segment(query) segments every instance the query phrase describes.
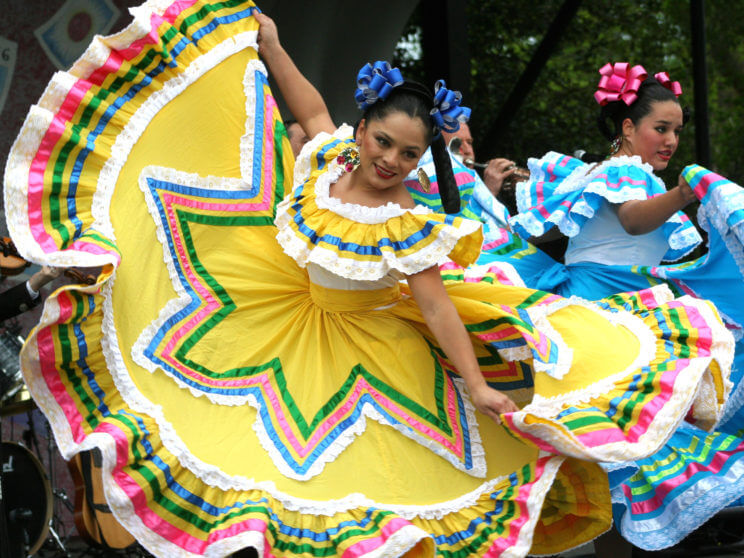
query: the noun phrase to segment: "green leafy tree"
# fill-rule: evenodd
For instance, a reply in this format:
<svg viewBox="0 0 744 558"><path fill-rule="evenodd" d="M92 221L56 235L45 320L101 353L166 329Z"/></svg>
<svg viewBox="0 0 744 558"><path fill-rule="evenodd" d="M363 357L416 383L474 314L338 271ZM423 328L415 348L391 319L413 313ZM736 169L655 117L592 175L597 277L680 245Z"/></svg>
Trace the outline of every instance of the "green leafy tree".
<svg viewBox="0 0 744 558"><path fill-rule="evenodd" d="M608 144L597 130L596 121L599 109L593 97L599 77L598 69L607 62L625 61L643 65L651 74L666 70L683 88L682 105L694 107L689 2L674 0L594 0L582 3L576 15L564 31L558 46L508 127L500 132L497 144L488 148L481 143L495 121L501 108L561 6L561 1L526 1L468 0L466 4L471 70L470 96L465 102L474 109L471 124L479 156L507 156L524 164L528 158L553 150L570 153L579 148L598 154L608 153ZM744 29L744 4L710 0L706 4L706 16L709 89L709 116L714 167L740 184L744 179L744 136L739 131L744 115L744 43L740 38ZM397 60L407 75L421 78L422 66L410 46L421 38L421 10L425 5L425 0L412 17L404 34L408 44L396 50ZM685 165L695 161L694 126L692 120L684 131L679 149L663 177L669 183L676 183L676 176Z"/></svg>

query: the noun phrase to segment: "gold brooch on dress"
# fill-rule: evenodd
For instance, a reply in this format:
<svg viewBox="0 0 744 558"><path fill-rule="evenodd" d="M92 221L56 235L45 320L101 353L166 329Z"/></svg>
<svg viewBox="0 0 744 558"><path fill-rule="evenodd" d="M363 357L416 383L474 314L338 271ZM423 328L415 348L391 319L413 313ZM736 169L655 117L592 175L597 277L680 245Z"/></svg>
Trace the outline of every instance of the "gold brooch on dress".
<svg viewBox="0 0 744 558"><path fill-rule="evenodd" d="M430 192L431 184L429 178L427 174L422 167L418 167L417 172L418 180L424 192L428 193Z"/></svg>

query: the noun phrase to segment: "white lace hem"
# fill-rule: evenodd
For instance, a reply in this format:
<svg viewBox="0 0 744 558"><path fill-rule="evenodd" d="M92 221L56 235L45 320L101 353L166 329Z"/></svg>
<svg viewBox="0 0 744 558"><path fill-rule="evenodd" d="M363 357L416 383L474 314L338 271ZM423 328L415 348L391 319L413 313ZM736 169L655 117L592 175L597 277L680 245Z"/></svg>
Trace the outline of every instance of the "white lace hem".
<svg viewBox="0 0 744 558"><path fill-rule="evenodd" d="M683 492L675 496L673 500L660 515L648 520L634 519L628 511L627 500L620 487L612 489L612 502L624 505L626 509L620 522L619 529L623 536L636 546L651 551L656 551L675 545L688 535L729 504L744 496L744 461L739 460L724 474L705 477Z"/></svg>
<svg viewBox="0 0 744 558"><path fill-rule="evenodd" d="M149 2L144 5L130 10L135 17L135 21L118 34L107 37L96 37L90 47L73 66L69 73L57 72L43 94L37 106L32 106L9 156L5 174L5 204L9 230L23 256L36 263L67 267L73 266L94 267L109 264L118 265L118 259L109 253L101 254L72 250L46 252L39 246L30 229L27 208L29 169L34 156L60 104L79 78L84 79L104 62L113 48L122 48L150 32L150 13L160 12L168 6L162 2ZM94 219L92 228L113 241L115 236L108 212L108 207L120 172L132 148L150 122L161 109L204 74L230 55L250 47L256 48L256 31L248 31L229 38L194 60L181 74L165 82L162 88L149 96L117 136L99 176L91 207L91 213ZM261 61L252 61L258 68L263 68Z"/></svg>
<svg viewBox="0 0 744 558"><path fill-rule="evenodd" d="M635 443L624 441L606 444L598 448L588 448L574 439L570 432L561 425L552 421L551 417L557 416L566 405L587 402L611 390L615 384L636 370L651 363L656 356L656 337L640 318L626 312L608 312L587 301L571 299L557 302L561 307L571 303L582 305L604 314L612 322L624 327L636 336L641 345L638 356L626 369L601 380L589 386L553 397L542 397L536 394L531 403L512 416L516 428L549 442L566 455L593 461L620 462L644 458L656 452L670 437L685 417L690 408L694 405L694 416L701 428L712 429L721 417L723 406L719 404L712 375L709 368L711 361L716 360L721 370L724 382L722 400L726 400L732 388L732 384L728 378L731 370L734 340L731 334L720 321L706 302L687 296L678 299L689 306L695 306L713 330L713 337L717 340L711 348L711 356L695 358L686 368L684 380L676 382L673 396L668 403L655 415L652 428L647 429ZM666 284L654 287L657 300L670 300L674 297ZM548 426L530 423L530 416L552 423ZM564 434L555 433L556 428Z"/></svg>

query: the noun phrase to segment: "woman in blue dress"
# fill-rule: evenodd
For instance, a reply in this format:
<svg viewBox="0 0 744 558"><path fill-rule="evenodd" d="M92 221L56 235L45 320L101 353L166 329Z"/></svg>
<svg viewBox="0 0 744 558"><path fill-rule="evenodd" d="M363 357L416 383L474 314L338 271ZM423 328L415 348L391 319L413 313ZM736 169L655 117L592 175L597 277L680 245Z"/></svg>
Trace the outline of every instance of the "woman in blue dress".
<svg viewBox="0 0 744 558"><path fill-rule="evenodd" d="M723 418L713 433L704 432L689 422L672 433L666 446L658 454L610 473L616 525L625 538L637 546L653 550L671 546L744 493L744 414L741 376L744 372L744 344L742 340L744 277L744 189L697 164L685 167L676 185L668 189L656 173L666 168L677 147L687 117L678 100L682 88L664 72L650 78L642 67L621 63L604 65L595 98L601 106L598 122L600 130L611 143L611 155L600 164L587 164L578 159L553 152L529 161L530 179L517 186L518 214L510 219L511 226L523 239L545 235L555 228L570 238L564 264L555 262L532 274L519 268L523 280L529 286L568 296L575 295L595 300L665 282L677 294L684 293L713 301L738 341L732 378L734 389ZM702 238L682 209L699 200L698 221L709 237L706 255L680 264L660 265L682 259L702 242ZM503 255L484 251L478 263L490 263L503 260Z"/></svg>

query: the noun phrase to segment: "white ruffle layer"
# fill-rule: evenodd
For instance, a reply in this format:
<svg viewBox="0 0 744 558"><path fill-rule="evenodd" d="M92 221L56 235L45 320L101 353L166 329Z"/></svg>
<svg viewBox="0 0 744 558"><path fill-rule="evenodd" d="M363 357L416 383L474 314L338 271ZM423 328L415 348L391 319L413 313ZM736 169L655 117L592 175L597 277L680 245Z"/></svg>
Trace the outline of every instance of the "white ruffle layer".
<svg viewBox="0 0 744 558"><path fill-rule="evenodd" d="M482 226L477 221L461 219L458 226L443 226L434 241L412 254L403 256L384 249L379 260L363 261L344 257L336 251L316 245L309 246L292 228L292 218L288 212L295 201L294 191L278 205L275 223L278 229L277 239L284 251L302 267L314 263L335 274L348 279L362 281L374 281L394 272L411 275L448 261L448 256L459 240L477 231ZM329 169L317 178L314 187L315 201L318 208L330 211L353 222L371 226L383 224L389 220L406 214L421 215L432 214L432 210L418 205L410 209L403 208L398 204L392 202L379 207L368 207L357 204L345 203L330 195L330 188L346 170L333 160L329 165ZM305 145L296 162L294 179L296 187L302 187L311 174L311 154L331 139L348 139L353 131L349 126L343 125L332 134L321 133Z"/></svg>
<svg viewBox="0 0 744 558"><path fill-rule="evenodd" d="M641 168L664 192L667 186L653 173L653 168L648 164L643 162L639 156L617 156L606 160L596 166L582 165L574 169L555 190L556 196L579 190L602 197L612 204L621 204L628 201L648 199L648 194L639 188L624 187L619 190L612 190L601 180L596 178L610 168L633 166ZM541 163L546 159L563 156L555 152L549 152L540 160L530 160L529 166L531 177L529 181L518 184L516 196L519 214L510 219L519 224L531 235L537 237L546 233L549 228L547 223L557 226L561 233L569 237L576 236L580 231L581 226L569 217L572 213L591 219L596 211L582 198L574 204L566 215L555 213L550 215L546 221L542 221L527 213L532 202L528 187L530 183L547 179ZM676 213L666 221L676 227L667 238L670 248L677 251L682 250L686 251L679 258L688 254L703 240L693 227L685 227L680 215Z"/></svg>
<svg viewBox="0 0 744 558"><path fill-rule="evenodd" d="M686 305L695 307L713 329L712 335L718 341L710 348L711 356L697 358L688 365L684 380L676 383L673 397L654 417L654 426L642 434L636 443L619 442L589 449L573 441L567 436L556 435L551 428L532 423L527 419L530 415L544 419L557 416L566 405L588 402L610 391L615 384L639 368L650 365L656 356L656 337L640 318L626 312L610 312L599 309L593 303L572 298L565 301L559 301L557 305L579 304L603 313L610 321L624 327L638 338L641 346L638 356L626 369L586 387L549 398L536 395L531 403L513 415L515 426L552 444L566 454L580 459L616 463L645 458L652 454L671 437L690 409L694 405L693 415L700 427L709 430L715 427L721 417L723 409L719 403L709 366L715 359L724 374L724 400L728 397L733 386L728 378L732 367L734 340L731 334L720 321L706 302L689 296L678 299ZM664 302L674 298L668 287L662 284L653 288L657 300Z"/></svg>

